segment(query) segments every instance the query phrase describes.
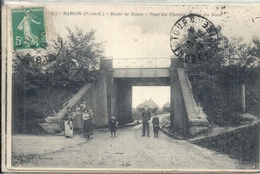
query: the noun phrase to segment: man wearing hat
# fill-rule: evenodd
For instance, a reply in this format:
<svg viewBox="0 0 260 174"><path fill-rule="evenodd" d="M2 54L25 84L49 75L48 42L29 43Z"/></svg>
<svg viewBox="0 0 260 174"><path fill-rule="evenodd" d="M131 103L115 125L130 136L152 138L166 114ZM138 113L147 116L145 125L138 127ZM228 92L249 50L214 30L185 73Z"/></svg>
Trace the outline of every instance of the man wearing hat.
<svg viewBox="0 0 260 174"><path fill-rule="evenodd" d="M142 132L142 136L145 136L145 132L147 131L147 137L151 136L150 135L149 128L149 121L151 118L151 113L146 105L144 108L144 111L142 113L142 123L143 127Z"/></svg>

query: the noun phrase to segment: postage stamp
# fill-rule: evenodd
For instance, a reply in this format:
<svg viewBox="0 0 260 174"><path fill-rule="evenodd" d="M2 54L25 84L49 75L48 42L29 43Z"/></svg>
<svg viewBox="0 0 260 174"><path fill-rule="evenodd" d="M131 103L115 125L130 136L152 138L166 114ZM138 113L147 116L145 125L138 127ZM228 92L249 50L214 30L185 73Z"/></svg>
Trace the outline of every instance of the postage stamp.
<svg viewBox="0 0 260 174"><path fill-rule="evenodd" d="M45 27L44 12L44 8L42 7L34 7L32 8L23 8L13 9L11 10L12 16L12 21L13 41L13 45L15 49L20 50L33 49L46 48L46 32Z"/></svg>
<svg viewBox="0 0 260 174"><path fill-rule="evenodd" d="M48 15L50 13L42 6L36 6L34 7L21 7L13 8L9 11L11 11L12 41L12 45L17 58L21 60L28 69L34 68L38 68L42 70L46 69L52 62L56 60L62 48L62 40L57 34L55 30L52 25L53 25L52 20L52 16Z"/></svg>
<svg viewBox="0 0 260 174"><path fill-rule="evenodd" d="M188 14L179 19L173 26L170 33L170 43L172 51L178 58L184 62L189 63L195 63L198 61L204 61L210 58L216 51L218 47L218 32L213 23L206 18L200 15L196 14Z"/></svg>

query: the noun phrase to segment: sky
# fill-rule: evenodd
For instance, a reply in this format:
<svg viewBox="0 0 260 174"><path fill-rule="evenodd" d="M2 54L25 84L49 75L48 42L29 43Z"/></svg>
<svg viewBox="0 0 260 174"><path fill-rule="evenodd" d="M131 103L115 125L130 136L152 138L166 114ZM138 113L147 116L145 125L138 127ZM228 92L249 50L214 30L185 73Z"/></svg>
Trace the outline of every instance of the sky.
<svg viewBox="0 0 260 174"><path fill-rule="evenodd" d="M63 37L69 34L66 27L68 27L75 31L75 26L87 32L92 29L96 29L96 40L100 42L104 42L105 50L105 57L113 57L113 59L124 58L169 58L173 54L170 48L170 31L175 22L183 16L192 13L198 14L205 17L209 20L216 26L221 26L222 30L222 34L229 38L234 37L242 37L246 43L251 43L252 37L259 36L260 20L260 10L259 6L218 6L214 5L194 6L186 6L182 5L176 6L132 5L115 6L109 5L74 6L70 5L68 6L49 6L48 11L52 16L48 22L52 24L48 26L48 29ZM146 99L152 98L160 107L169 100L169 88L149 87L133 87L133 106L135 107ZM81 13L81 15L67 15L72 12ZM162 17L162 12L168 15ZM97 15L88 15L91 14L102 14L101 16ZM134 16L131 16L133 12ZM130 15L125 15L127 13Z"/></svg>
<svg viewBox="0 0 260 174"><path fill-rule="evenodd" d="M145 87L139 86L134 86L132 90L133 94L133 99L132 97L133 104L132 102L132 107L136 107L140 104L144 102L145 100L149 100L151 98L161 109L165 103L169 101L170 103L170 87L166 86L143 86Z"/></svg>
<svg viewBox="0 0 260 174"><path fill-rule="evenodd" d="M157 6L138 6L134 5L116 6L106 5L108 6L96 5L82 8L78 6L69 6L69 8L58 8L56 7L51 10L54 15L52 19L54 24L55 30L60 36L66 36L68 33L65 27L69 27L73 30L76 26L84 31L90 31L90 29L96 29L96 39L99 41L105 42L105 56L116 58L143 58L166 57L170 57L172 54L169 43L170 29L179 18L189 13L194 13L202 15L212 22L216 26L221 26L224 35L230 37L243 37L246 42L250 42L253 36L259 34L260 18L254 18L260 15L259 9L254 6L248 6L244 7L238 6L184 6L161 6L160 8ZM70 12L93 13L104 13L104 16L76 15L64 15ZM124 16L125 13L143 13L144 16ZM159 13L165 13L169 16L155 16ZM111 13L122 13L123 15L119 16L111 15ZM170 14L175 14L175 16L170 16Z"/></svg>

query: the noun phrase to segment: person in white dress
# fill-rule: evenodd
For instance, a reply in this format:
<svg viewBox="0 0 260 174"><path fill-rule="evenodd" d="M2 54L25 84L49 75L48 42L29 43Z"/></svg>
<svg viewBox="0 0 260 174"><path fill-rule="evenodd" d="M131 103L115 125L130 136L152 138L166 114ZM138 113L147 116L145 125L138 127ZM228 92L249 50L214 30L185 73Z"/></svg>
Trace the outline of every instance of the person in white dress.
<svg viewBox="0 0 260 174"><path fill-rule="evenodd" d="M31 27L31 23L38 24L38 25L41 24L41 23L34 20L33 18L35 18L38 16L30 14L30 10L26 10L25 13L25 15L23 19L18 26L18 27L19 30L23 30L24 32L24 41L27 45L29 48L30 44L37 44L38 42L38 37L32 33Z"/></svg>
<svg viewBox="0 0 260 174"><path fill-rule="evenodd" d="M65 133L65 137L70 138L74 137L73 136L73 115L72 110L69 106L67 109L67 112L64 117L65 122L64 120Z"/></svg>

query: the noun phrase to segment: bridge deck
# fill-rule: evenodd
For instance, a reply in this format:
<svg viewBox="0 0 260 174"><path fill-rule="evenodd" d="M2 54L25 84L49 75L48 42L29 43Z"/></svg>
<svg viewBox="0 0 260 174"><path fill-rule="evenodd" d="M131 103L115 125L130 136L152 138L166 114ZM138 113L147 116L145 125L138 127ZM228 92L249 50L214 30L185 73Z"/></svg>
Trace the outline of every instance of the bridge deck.
<svg viewBox="0 0 260 174"><path fill-rule="evenodd" d="M129 69L124 68L120 69L121 68L117 68L113 70L113 77L116 78L126 78L143 77L141 78L150 77L156 77L154 78L161 77L170 77L170 73L169 68L127 68Z"/></svg>

